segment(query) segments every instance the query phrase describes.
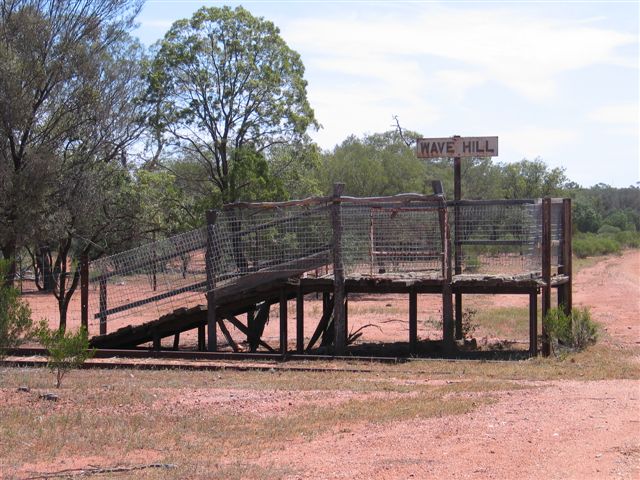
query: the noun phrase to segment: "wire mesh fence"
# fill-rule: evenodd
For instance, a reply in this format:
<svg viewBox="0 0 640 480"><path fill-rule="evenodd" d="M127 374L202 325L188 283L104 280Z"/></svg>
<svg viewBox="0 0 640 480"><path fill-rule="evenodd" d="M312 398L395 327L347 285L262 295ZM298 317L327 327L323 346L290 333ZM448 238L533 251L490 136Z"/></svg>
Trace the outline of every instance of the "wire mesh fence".
<svg viewBox="0 0 640 480"><path fill-rule="evenodd" d="M331 211L338 206L330 199L320 198L296 203L231 205L218 212L214 223L197 230L162 240L92 262L89 274L89 325L96 325L102 320L134 315L141 320L150 320L176 309L206 302L204 295L209 290L241 285L249 287L268 280L291 277L332 265L334 225ZM441 197L433 198L420 196L411 200L367 199L343 198L340 202L342 253L346 276L378 275L395 276L409 275L443 279L447 267L444 252L445 229L450 227L453 251L460 273L475 273L489 275L510 275L541 271L542 209L540 201L459 202L447 208ZM564 226L563 204L555 201L551 207L552 265L560 267Z"/></svg>
<svg viewBox="0 0 640 480"><path fill-rule="evenodd" d="M456 269L455 273L472 274L518 274L540 269L541 211L536 203L521 203L517 204L504 202L486 203L462 202L461 204L450 208L452 234Z"/></svg>
<svg viewBox="0 0 640 480"><path fill-rule="evenodd" d="M284 207L260 208L230 207L219 213L214 225L209 227L211 232L212 268L216 288L237 282L241 277L260 277L262 273L276 273L284 278L327 265L331 260L331 227L329 206L323 202L311 205L296 205Z"/></svg>
<svg viewBox="0 0 640 480"><path fill-rule="evenodd" d="M440 214L442 210L437 203L425 202L413 202L409 204L386 203L366 204L343 202L341 211L343 231L343 256L346 275L376 275L429 274L443 276L443 259L442 234Z"/></svg>
<svg viewBox="0 0 640 480"><path fill-rule="evenodd" d="M205 263L206 241L206 229L204 227L187 233L164 239L127 251L91 262L89 273L89 320L90 326L98 323L102 317L116 318L134 314L139 315L141 311L155 310L155 315L161 315L178 308L190 306L202 302L202 297L206 289L206 267Z"/></svg>
<svg viewBox="0 0 640 480"><path fill-rule="evenodd" d="M452 233L454 262L458 267L458 273L465 274L508 275L537 274L541 273L542 237L542 204L540 200L498 200L496 201L466 201L450 207L450 226ZM562 246L564 239L564 217L562 200L554 199L551 204L551 264L555 274L562 263Z"/></svg>

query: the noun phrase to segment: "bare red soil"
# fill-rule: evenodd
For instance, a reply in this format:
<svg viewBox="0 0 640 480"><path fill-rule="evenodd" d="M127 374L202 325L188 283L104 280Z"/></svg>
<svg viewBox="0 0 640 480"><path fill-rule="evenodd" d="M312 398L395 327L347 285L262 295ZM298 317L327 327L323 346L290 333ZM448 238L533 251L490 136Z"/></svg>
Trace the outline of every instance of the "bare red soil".
<svg viewBox="0 0 640 480"><path fill-rule="evenodd" d="M514 379L523 388L491 392L492 402L484 403L466 414L379 424L363 423L337 424L331 432L287 443L281 450L265 452L256 462L266 467L276 465L297 472L290 478L357 479L457 478L555 478L570 479L613 478L640 479L640 383L636 380L567 380L537 381ZM609 348L631 356L631 362L640 362L640 251L636 250L601 260L579 271L574 281L574 304L590 307L594 318L603 328L601 339ZM257 411L270 415L285 415L290 405L334 405L362 394L346 391L344 397L328 399L320 392L296 392L292 398L282 392L266 399L264 392L251 393L246 390L191 390L170 401L161 401L158 409L203 403L208 408ZM375 322L378 326L367 329L368 340L406 339L406 297L389 295L352 300L349 320L352 327ZM426 296L420 300L421 338L439 333L427 320L439 318L438 299ZM479 308L527 304L514 297L488 296L477 300ZM307 304L307 315L312 319L320 314L319 300ZM268 340L277 338L276 313L267 333ZM430 382L444 380L422 377L416 381ZM33 308L40 313L46 306L36 303ZM314 323L310 319L306 337L310 336ZM90 459L79 459L76 463L85 464ZM466 391L460 395L475 395Z"/></svg>

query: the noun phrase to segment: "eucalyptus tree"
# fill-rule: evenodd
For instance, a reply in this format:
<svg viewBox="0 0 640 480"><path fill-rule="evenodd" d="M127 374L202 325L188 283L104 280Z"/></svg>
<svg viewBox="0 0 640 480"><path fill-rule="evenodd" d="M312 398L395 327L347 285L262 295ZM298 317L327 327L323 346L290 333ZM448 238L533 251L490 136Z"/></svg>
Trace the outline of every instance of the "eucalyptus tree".
<svg viewBox="0 0 640 480"><path fill-rule="evenodd" d="M108 49L123 38L124 34L133 27L133 21L141 6L141 0L0 0L0 249L4 257L12 258L27 239L43 234L47 224L51 225L47 202L55 195L60 177L57 170L70 145L79 139L79 133L87 123L89 110L95 107L100 97L91 83L100 77L101 60ZM14 263L10 276L16 271Z"/></svg>
<svg viewBox="0 0 640 480"><path fill-rule="evenodd" d="M309 128L318 126L307 98L303 64L298 53L288 47L275 24L260 17L255 17L243 7L203 8L197 11L191 18L175 22L158 46L150 78L150 98L157 105L152 121L155 128L166 133L166 140L179 150L180 154L201 164L208 180L222 203L233 201L265 179L260 167L266 160L266 152L271 146L299 141Z"/></svg>

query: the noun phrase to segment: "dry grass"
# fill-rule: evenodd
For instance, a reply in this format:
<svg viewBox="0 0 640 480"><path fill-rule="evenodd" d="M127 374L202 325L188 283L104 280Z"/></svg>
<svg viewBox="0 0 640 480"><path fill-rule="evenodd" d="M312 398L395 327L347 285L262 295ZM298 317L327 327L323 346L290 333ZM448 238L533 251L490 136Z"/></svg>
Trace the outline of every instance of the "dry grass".
<svg viewBox="0 0 640 480"><path fill-rule="evenodd" d="M598 346L562 359L535 359L517 362L420 361L397 365L357 364L372 371L363 373L335 372L252 371L192 372L181 371L89 370L73 372L60 392L60 401L50 402L38 399L38 393L51 390L52 377L45 369L6 369L0 372L0 465L4 478L25 478L27 470L54 471L64 469L63 458L71 459L83 466L90 464L105 466L159 462L179 465L175 470L152 469L120 474L119 478L281 478L296 473L276 465L257 467L256 459L291 442L305 442L323 433L343 434L362 425L398 422L412 419L464 414L493 401L502 391L539 387L526 381L568 379L588 380L640 378L640 363L633 360L640 352ZM19 385L30 386L30 393L15 391ZM35 451L40 463L33 467ZM333 367L350 364L326 363ZM224 403L209 402L223 397Z"/></svg>

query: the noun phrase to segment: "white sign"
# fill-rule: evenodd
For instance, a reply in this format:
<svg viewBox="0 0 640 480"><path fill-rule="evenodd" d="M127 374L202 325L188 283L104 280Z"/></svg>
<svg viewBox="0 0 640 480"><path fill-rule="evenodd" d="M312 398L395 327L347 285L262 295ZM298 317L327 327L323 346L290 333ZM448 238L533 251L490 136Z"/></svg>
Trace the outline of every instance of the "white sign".
<svg viewBox="0 0 640 480"><path fill-rule="evenodd" d="M417 158L423 158L463 157L493 157L498 155L498 136L492 137L459 137L437 138L423 138L417 140Z"/></svg>

